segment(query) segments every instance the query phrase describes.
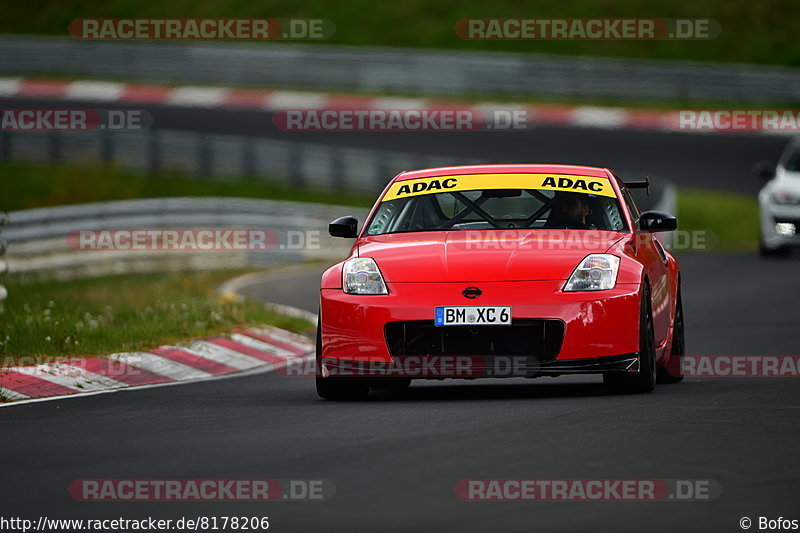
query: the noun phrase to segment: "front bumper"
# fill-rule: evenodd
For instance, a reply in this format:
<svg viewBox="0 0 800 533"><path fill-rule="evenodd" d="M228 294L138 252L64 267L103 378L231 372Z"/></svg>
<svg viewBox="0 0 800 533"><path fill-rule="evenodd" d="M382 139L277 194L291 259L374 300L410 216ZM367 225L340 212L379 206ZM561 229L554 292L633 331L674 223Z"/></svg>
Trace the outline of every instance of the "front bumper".
<svg viewBox="0 0 800 533"><path fill-rule="evenodd" d="M595 374L607 372L639 372L638 353L593 358L567 359L544 362L519 356L508 357L498 356L396 356L391 363L357 361L332 357L321 357L322 377L400 377L422 379L434 379L455 378L462 379L523 377L530 378L544 376L554 377L566 374Z"/></svg>
<svg viewBox="0 0 800 533"><path fill-rule="evenodd" d="M408 369L408 364L425 365L432 358L464 356L470 363L471 375L457 377L478 377L487 368L496 368L499 359L507 367L512 365L526 375L599 372L630 369L639 347L639 284L619 284L612 290L587 292L562 293L563 280L542 281L411 283L387 284L390 294L373 296L347 295L340 289L321 289L321 307L322 362L330 368L337 367L337 362L392 364ZM434 336L440 331L460 329L460 343L449 342L440 350L433 341L429 351L416 346L409 352L398 345L397 334L391 335L397 324L432 324L435 307L449 305L512 305L512 326L493 326L491 343L477 329L466 326L452 326L432 329ZM543 337L538 349L536 342L526 343L512 328L517 324L530 324L529 336L539 337L538 323L550 325L541 327ZM460 292L469 285L477 285L484 293L476 300L465 299ZM476 329L476 342L470 345L464 343L465 330ZM498 343L507 338L510 342Z"/></svg>
<svg viewBox="0 0 800 533"><path fill-rule="evenodd" d="M768 248L773 249L785 246L800 246L800 206L794 205L783 205L775 204L770 201L762 201L760 211L761 236L763 245ZM795 227L795 233L792 235L782 235L778 233L777 227L778 223L791 224Z"/></svg>

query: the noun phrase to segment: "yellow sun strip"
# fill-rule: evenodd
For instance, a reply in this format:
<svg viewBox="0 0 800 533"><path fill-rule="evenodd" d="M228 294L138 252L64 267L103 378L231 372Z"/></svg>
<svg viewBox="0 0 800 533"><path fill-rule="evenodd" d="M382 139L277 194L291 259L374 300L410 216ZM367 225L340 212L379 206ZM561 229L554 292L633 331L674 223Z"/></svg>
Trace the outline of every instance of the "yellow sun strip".
<svg viewBox="0 0 800 533"><path fill-rule="evenodd" d="M381 201L383 202L407 197L446 192L494 189L530 189L574 192L611 197L616 197L610 182L607 178L601 178L573 175L551 174L486 174L442 176L400 181L393 183Z"/></svg>

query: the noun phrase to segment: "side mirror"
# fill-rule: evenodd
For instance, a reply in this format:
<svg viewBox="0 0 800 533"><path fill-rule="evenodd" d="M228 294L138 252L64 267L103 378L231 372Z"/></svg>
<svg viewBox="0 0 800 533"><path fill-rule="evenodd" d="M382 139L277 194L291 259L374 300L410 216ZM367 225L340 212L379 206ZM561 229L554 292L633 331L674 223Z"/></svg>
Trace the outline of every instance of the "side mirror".
<svg viewBox="0 0 800 533"><path fill-rule="evenodd" d="M677 221L676 217L666 213L655 211L646 211L640 215L639 221L640 231L653 232L672 231L677 229Z"/></svg>
<svg viewBox="0 0 800 533"><path fill-rule="evenodd" d="M343 216L329 223L329 232L332 237L357 238L357 232L358 220L352 216Z"/></svg>
<svg viewBox="0 0 800 533"><path fill-rule="evenodd" d="M765 161L760 161L755 164L752 169L751 172L754 177L762 181L768 181L775 177L776 173L776 166L772 163Z"/></svg>

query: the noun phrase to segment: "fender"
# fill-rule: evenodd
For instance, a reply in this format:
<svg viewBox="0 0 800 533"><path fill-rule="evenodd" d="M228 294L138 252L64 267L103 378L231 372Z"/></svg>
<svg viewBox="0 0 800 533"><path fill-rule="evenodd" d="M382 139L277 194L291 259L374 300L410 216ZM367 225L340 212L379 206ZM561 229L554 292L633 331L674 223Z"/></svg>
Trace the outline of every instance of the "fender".
<svg viewBox="0 0 800 533"><path fill-rule="evenodd" d="M322 273L320 289L342 289L342 270L344 261L343 261L330 267Z"/></svg>

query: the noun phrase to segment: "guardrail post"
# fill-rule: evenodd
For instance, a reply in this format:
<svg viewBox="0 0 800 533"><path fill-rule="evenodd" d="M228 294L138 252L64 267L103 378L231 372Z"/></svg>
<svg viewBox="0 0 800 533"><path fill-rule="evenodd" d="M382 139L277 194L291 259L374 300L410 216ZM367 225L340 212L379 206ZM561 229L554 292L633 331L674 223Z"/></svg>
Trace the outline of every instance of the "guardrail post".
<svg viewBox="0 0 800 533"><path fill-rule="evenodd" d="M8 131L4 131L0 130L0 159L5 160L10 160L11 156L11 133Z"/></svg>
<svg viewBox="0 0 800 533"><path fill-rule="evenodd" d="M298 142L292 142L289 146L289 170L290 186L297 188L304 188L306 184L302 166L303 152L304 150L302 144Z"/></svg>
<svg viewBox="0 0 800 533"><path fill-rule="evenodd" d="M58 163L60 159L60 136L58 132L53 131L47 133L48 151L48 156L50 163Z"/></svg>
<svg viewBox="0 0 800 533"><path fill-rule="evenodd" d="M197 140L197 167L196 172L198 176L207 177L211 175L212 168L213 156L211 148L211 144L205 134L199 133Z"/></svg>
<svg viewBox="0 0 800 533"><path fill-rule="evenodd" d="M5 253L7 247L7 243L0 234L0 276L4 275L8 269L7 262L2 257ZM2 284L0 284L0 306L2 306L2 302L7 298L7 288ZM2 227L5 226L8 220L8 214L3 212L4 213L0 213L0 231L2 231Z"/></svg>
<svg viewBox="0 0 800 533"><path fill-rule="evenodd" d="M101 162L106 166L110 165L113 159L114 151L114 140L112 136L112 133L107 130L101 130L99 133L99 153Z"/></svg>
<svg viewBox="0 0 800 533"><path fill-rule="evenodd" d="M334 146L331 149L331 174L334 190L339 191L345 191L347 188L346 177L342 152L338 147Z"/></svg>
<svg viewBox="0 0 800 533"><path fill-rule="evenodd" d="M375 151L373 152L376 163L375 187L377 191L381 191L393 176L388 176L389 172L387 164L387 154L379 151Z"/></svg>
<svg viewBox="0 0 800 533"><path fill-rule="evenodd" d="M242 145L242 162L240 171L242 176L249 178L254 178L256 174L256 168L254 138L247 136L243 138Z"/></svg>
<svg viewBox="0 0 800 533"><path fill-rule="evenodd" d="M151 174L157 173L161 167L161 150L160 135L157 130L149 130L147 134L147 171Z"/></svg>

